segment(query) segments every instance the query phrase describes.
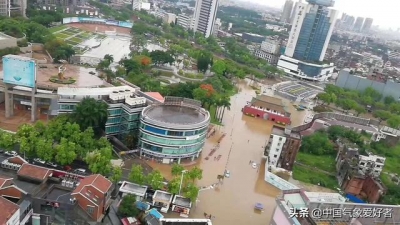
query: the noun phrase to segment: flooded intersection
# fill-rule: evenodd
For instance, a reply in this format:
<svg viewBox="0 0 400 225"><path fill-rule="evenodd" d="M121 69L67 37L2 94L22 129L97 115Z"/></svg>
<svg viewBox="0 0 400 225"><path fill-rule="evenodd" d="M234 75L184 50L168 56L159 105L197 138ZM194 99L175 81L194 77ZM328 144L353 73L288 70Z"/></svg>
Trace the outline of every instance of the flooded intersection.
<svg viewBox="0 0 400 225"><path fill-rule="evenodd" d="M231 110L225 110L225 114L223 120L223 126L218 126L216 134L208 139L204 147L201 158L194 164L187 167L198 166L203 170L203 177L198 183L199 186L209 186L215 183L220 183L214 188L207 189L200 191L198 201L194 206L191 212L191 217L196 218L204 218L204 213L210 214L214 217L213 224L220 225L243 224L250 224L254 225L268 224L271 218L275 205L275 198L280 194L280 190L271 185L267 184L264 180L264 163L261 159L263 154L263 148L268 140L272 128L275 123L271 121L264 120L243 115L241 110L252 97L256 96L255 92L248 84L248 80L239 83L240 92L231 98ZM297 125L301 124L305 116L305 112L300 113L294 109L290 102L285 101L292 114L292 124ZM165 174L167 178L170 177L169 171L171 166L151 163L152 167L159 169ZM225 169L230 170L230 178L225 178L223 182L218 182L217 176L224 174ZM218 140L224 133L225 135L221 142L219 147L212 156L208 156L212 150L216 145ZM254 211L254 205L261 202L264 206L264 212L258 213ZM254 161L258 164L258 168L253 168L250 161Z"/></svg>

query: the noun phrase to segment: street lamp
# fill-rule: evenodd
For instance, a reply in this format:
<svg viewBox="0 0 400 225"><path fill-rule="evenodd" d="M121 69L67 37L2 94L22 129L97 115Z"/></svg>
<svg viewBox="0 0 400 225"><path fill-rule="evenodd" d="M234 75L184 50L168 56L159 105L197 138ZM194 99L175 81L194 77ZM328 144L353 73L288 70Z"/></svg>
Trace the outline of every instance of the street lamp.
<svg viewBox="0 0 400 225"><path fill-rule="evenodd" d="M181 190L183 181L184 174L189 171L185 170L183 170L181 173L181 180L179 190L179 196L181 194Z"/></svg>

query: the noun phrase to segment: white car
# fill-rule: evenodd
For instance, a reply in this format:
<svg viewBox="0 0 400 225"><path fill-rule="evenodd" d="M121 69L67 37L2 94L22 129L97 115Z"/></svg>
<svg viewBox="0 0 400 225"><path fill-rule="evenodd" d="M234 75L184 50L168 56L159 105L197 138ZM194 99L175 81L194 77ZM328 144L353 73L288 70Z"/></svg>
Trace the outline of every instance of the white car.
<svg viewBox="0 0 400 225"><path fill-rule="evenodd" d="M8 156L17 156L18 154L14 151L6 151L4 154Z"/></svg>
<svg viewBox="0 0 400 225"><path fill-rule="evenodd" d="M43 164L47 163L45 161L39 158L35 158L33 161L37 163Z"/></svg>
<svg viewBox="0 0 400 225"><path fill-rule="evenodd" d="M257 168L257 164L256 163L252 163L252 168L256 169Z"/></svg>
<svg viewBox="0 0 400 225"><path fill-rule="evenodd" d="M52 162L47 162L46 165L50 166L55 168L59 166L58 165Z"/></svg>
<svg viewBox="0 0 400 225"><path fill-rule="evenodd" d="M228 178L230 177L230 172L231 171L227 170L225 172L225 177Z"/></svg>

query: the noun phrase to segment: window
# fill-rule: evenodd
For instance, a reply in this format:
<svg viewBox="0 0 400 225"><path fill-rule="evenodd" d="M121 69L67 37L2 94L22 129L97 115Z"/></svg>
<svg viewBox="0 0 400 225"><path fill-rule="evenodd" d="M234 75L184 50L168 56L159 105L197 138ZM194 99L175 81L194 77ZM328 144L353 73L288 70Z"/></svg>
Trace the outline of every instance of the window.
<svg viewBox="0 0 400 225"><path fill-rule="evenodd" d="M279 140L280 141L284 138L280 137Z"/></svg>
<svg viewBox="0 0 400 225"><path fill-rule="evenodd" d="M280 146L280 143L278 143L277 146Z"/></svg>
<svg viewBox="0 0 400 225"><path fill-rule="evenodd" d="M278 148L276 148L276 150L278 153L280 149Z"/></svg>
<svg viewBox="0 0 400 225"><path fill-rule="evenodd" d="M88 215L89 214L93 214L95 209L95 207L93 206L88 205L87 208Z"/></svg>
<svg viewBox="0 0 400 225"><path fill-rule="evenodd" d="M277 158L277 155L274 155L274 158Z"/></svg>

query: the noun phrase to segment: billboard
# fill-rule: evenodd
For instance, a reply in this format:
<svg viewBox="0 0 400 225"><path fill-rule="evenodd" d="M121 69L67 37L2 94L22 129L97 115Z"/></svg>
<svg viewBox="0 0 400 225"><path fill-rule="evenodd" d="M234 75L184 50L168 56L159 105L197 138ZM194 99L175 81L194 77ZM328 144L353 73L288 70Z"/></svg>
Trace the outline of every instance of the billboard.
<svg viewBox="0 0 400 225"><path fill-rule="evenodd" d="M3 82L7 84L12 84L27 87L34 88L36 83L36 64L34 60L30 58L13 55L7 55L3 57Z"/></svg>

